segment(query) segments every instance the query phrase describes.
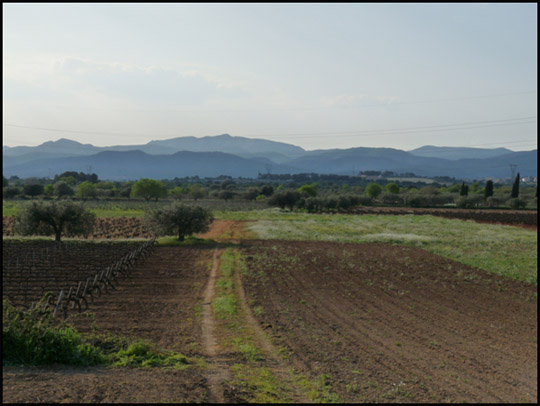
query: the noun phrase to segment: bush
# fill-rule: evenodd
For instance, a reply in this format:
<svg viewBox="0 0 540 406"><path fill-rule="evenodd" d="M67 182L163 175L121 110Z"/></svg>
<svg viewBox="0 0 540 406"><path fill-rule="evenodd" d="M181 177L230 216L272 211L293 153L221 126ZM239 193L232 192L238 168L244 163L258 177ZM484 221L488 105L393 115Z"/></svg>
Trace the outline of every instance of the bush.
<svg viewBox="0 0 540 406"><path fill-rule="evenodd" d="M456 201L456 207L461 208L476 208L480 206L484 203L484 196L482 195L474 195L470 196L460 196Z"/></svg>
<svg viewBox="0 0 540 406"><path fill-rule="evenodd" d="M405 201L403 197L398 195L391 192L383 194L382 199L383 204L391 206L403 206Z"/></svg>
<svg viewBox="0 0 540 406"><path fill-rule="evenodd" d="M496 207L504 206L506 199L499 197L495 196L491 196L486 199L486 203L487 207L492 207L490 208Z"/></svg>
<svg viewBox="0 0 540 406"><path fill-rule="evenodd" d="M527 203L526 208L531 209L537 210L538 208L537 202L537 198L536 198L529 200Z"/></svg>
<svg viewBox="0 0 540 406"><path fill-rule="evenodd" d="M21 191L20 190L18 187L14 186L3 187L3 197L6 198L13 198L19 195Z"/></svg>
<svg viewBox="0 0 540 406"><path fill-rule="evenodd" d="M441 193L443 194L432 195L434 196L429 196L430 200L431 206L443 206L448 204L452 204L454 203L456 198L457 198L457 194L447 193Z"/></svg>
<svg viewBox="0 0 540 406"><path fill-rule="evenodd" d="M513 209L523 209L525 208L527 204L526 201L517 197L515 198L510 198L507 202L508 206Z"/></svg>
<svg viewBox="0 0 540 406"><path fill-rule="evenodd" d="M406 198L406 205L410 207L429 207L430 205L430 201L429 197L414 194L412 195L407 195Z"/></svg>
<svg viewBox="0 0 540 406"><path fill-rule="evenodd" d="M3 300L3 323L2 350L3 362L10 364L24 364L39 365L59 363L74 365L95 365L104 361L104 356L99 350L87 344L83 344L81 335L69 325L57 325L51 313L52 309L46 307L47 296L30 310L23 310L15 308L8 300Z"/></svg>

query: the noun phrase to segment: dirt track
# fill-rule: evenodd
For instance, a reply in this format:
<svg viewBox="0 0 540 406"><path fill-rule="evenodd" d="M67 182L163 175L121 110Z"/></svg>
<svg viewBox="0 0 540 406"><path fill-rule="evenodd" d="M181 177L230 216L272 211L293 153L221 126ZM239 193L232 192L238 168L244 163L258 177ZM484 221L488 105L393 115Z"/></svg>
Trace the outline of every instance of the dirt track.
<svg viewBox="0 0 540 406"><path fill-rule="evenodd" d="M286 349L297 367L314 377L323 377L346 402L535 402L537 395L537 304L535 287L506 279L435 256L419 249L378 244L350 244L299 242L259 242L253 242L244 251L248 258L248 275L245 286L250 297L265 310L261 321L278 345Z"/></svg>

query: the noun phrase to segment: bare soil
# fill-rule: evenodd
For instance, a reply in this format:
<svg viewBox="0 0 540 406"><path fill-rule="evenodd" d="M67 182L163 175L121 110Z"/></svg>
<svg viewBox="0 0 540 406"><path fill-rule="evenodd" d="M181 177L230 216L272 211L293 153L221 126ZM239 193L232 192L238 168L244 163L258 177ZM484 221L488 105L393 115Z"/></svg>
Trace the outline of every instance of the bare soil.
<svg viewBox="0 0 540 406"><path fill-rule="evenodd" d="M208 280L212 255L211 249L190 247L157 247L152 256L132 271L128 279L120 281L116 291L105 293L89 306L95 318L77 314L69 320L82 332L96 331L127 335L152 341L160 348L174 350L190 357L205 355L201 339L202 335L200 310L202 294ZM3 367L3 402L92 402L208 402L208 386L205 372L194 364L182 371L160 368L74 368L61 366L44 368L30 367Z"/></svg>
<svg viewBox="0 0 540 406"><path fill-rule="evenodd" d="M299 370L331 386L344 402L537 402L537 287L504 278L433 255L420 249L379 244L347 244L312 242L252 241L244 248L248 269L244 284L248 297L264 310L259 320L276 345L284 349Z"/></svg>
<svg viewBox="0 0 540 406"><path fill-rule="evenodd" d="M247 265L247 273L241 274L246 296L241 302L257 308L258 312L249 312L272 342L262 347L267 354L283 353L298 372L317 382L320 388L333 391L345 402L537 402L537 287L502 277L431 254L417 248L385 245L286 241L243 241L241 246ZM145 368L3 367L3 402L50 403L208 402L222 400L220 383L228 378L222 368L241 361L212 359L203 330L204 307L212 293L207 293L216 246L198 247L158 247L145 262L135 267L128 278L119 282L117 290L101 295L89 308L94 317L76 315L71 320L82 332L109 332L150 340L163 349L175 350L189 357L206 360L210 366L203 368L194 363L184 370ZM245 237L243 222L215 222L207 237L225 241ZM224 381L224 402L235 402L239 397L228 392ZM218 390L212 393L211 387L218 384Z"/></svg>

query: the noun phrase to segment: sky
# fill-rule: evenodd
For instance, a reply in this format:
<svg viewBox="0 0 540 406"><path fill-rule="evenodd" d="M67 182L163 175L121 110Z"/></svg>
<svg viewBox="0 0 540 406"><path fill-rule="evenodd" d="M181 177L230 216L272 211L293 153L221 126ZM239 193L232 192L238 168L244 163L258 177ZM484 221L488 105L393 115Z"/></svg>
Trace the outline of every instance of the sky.
<svg viewBox="0 0 540 406"><path fill-rule="evenodd" d="M162 3L3 3L3 146L32 146L62 138L100 146L145 144L150 141L187 136L199 137L226 134L251 138L261 138L298 145L307 150L362 147L383 147L410 150L426 145L492 148L504 147L516 151L537 149L537 3L457 3L453 4L325 3L216 4Z"/></svg>

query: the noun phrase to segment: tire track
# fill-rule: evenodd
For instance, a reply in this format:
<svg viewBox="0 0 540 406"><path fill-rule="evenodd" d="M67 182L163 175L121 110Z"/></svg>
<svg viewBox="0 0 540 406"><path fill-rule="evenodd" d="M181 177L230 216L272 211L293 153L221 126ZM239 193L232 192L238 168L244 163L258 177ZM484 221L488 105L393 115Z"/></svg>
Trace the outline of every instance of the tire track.
<svg viewBox="0 0 540 406"><path fill-rule="evenodd" d="M207 377L210 391L208 399L209 403L225 403L223 382L230 379L231 375L225 358L221 356L215 333L215 327L216 323L214 318L212 306L212 301L215 295L215 287L219 265L219 259L223 250L217 249L213 253L212 267L207 286L205 290L204 295L202 318L202 338L209 365L208 366Z"/></svg>

